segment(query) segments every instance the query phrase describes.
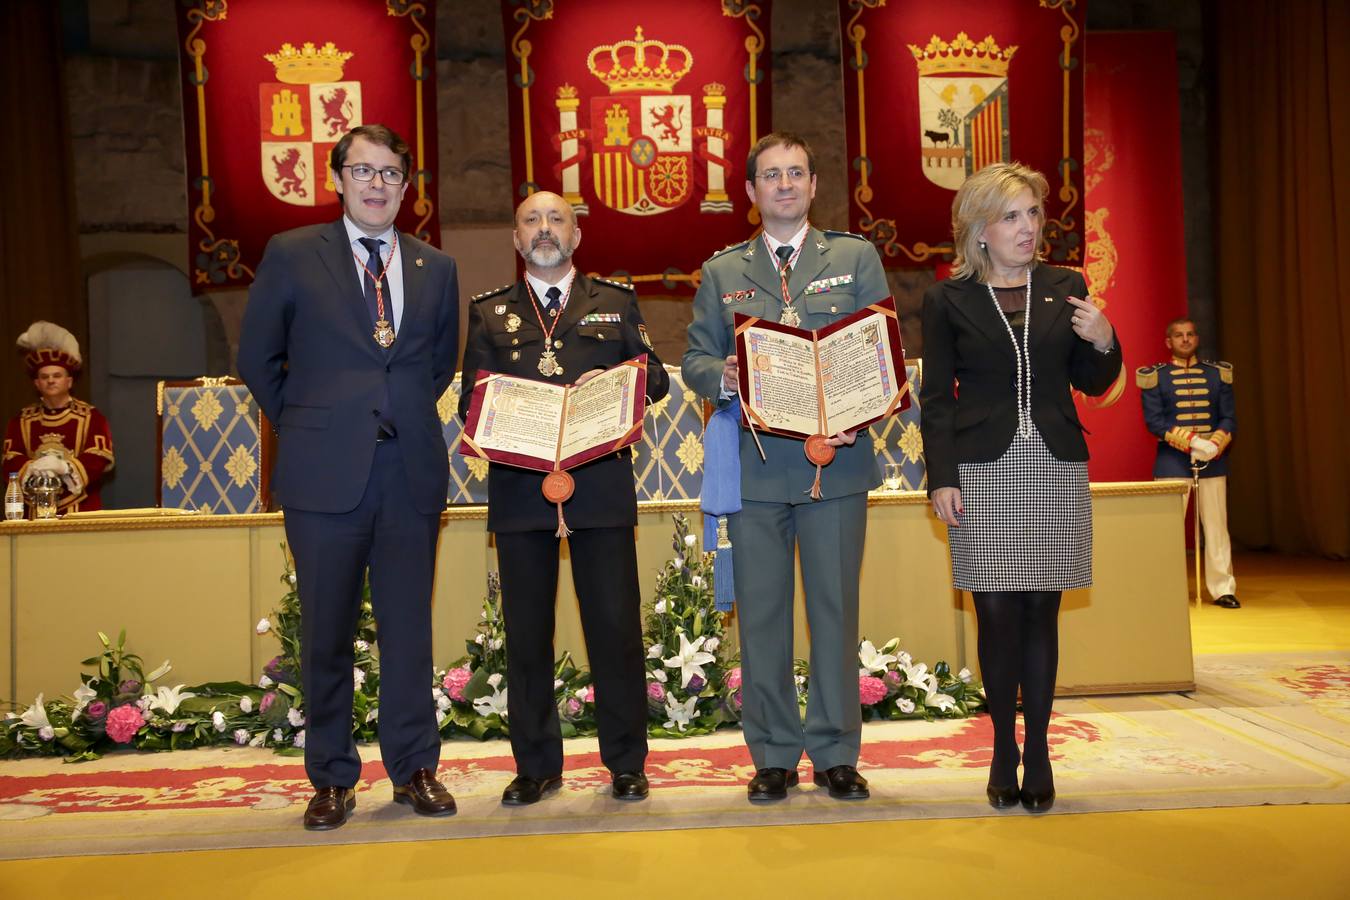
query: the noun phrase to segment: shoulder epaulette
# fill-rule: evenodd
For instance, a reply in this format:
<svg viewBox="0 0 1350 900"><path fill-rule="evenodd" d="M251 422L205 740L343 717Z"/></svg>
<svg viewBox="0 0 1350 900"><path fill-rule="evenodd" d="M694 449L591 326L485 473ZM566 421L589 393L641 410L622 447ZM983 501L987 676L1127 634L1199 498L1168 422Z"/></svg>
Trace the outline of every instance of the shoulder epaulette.
<svg viewBox="0 0 1350 900"><path fill-rule="evenodd" d="M1158 383L1158 373L1166 364L1160 363L1152 365L1141 367L1136 370L1136 384L1140 389L1147 390L1155 388Z"/></svg>
<svg viewBox="0 0 1350 900"><path fill-rule="evenodd" d="M733 251L742 249L752 242L747 240L728 245L710 255L708 262L719 257Z"/></svg>
<svg viewBox="0 0 1350 900"><path fill-rule="evenodd" d="M855 233L841 230L823 229L822 231L826 236L848 237L863 241L869 240L865 236Z"/></svg>
<svg viewBox="0 0 1350 900"><path fill-rule="evenodd" d="M1233 365L1228 362L1220 360L1204 360L1201 364L1213 367L1219 370L1220 377L1222 382L1228 384L1233 384Z"/></svg>
<svg viewBox="0 0 1350 900"><path fill-rule="evenodd" d="M514 283L507 284L472 296L471 302L476 302L480 300L500 294L512 288Z"/></svg>
<svg viewBox="0 0 1350 900"><path fill-rule="evenodd" d="M81 400L77 398L71 398L70 407L73 411L85 412L93 408L92 404L86 401Z"/></svg>
<svg viewBox="0 0 1350 900"><path fill-rule="evenodd" d="M631 283L598 276L592 276L592 280L601 283L618 288L630 291L635 291L635 286Z"/></svg>

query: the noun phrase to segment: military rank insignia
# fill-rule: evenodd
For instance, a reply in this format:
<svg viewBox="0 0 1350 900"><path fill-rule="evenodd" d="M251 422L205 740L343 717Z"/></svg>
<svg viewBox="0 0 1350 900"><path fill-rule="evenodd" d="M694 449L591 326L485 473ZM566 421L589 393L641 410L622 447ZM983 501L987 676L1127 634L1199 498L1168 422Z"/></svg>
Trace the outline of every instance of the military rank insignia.
<svg viewBox="0 0 1350 900"><path fill-rule="evenodd" d="M623 317L618 313L589 313L582 318L578 324L583 326L594 325L619 325Z"/></svg>
<svg viewBox="0 0 1350 900"><path fill-rule="evenodd" d="M642 343L650 350L654 350L653 344L645 327L642 323L637 326Z"/></svg>
<svg viewBox="0 0 1350 900"><path fill-rule="evenodd" d="M721 300L723 304L727 305L735 303L741 303L750 301L754 298L756 291L753 289L735 291L722 295Z"/></svg>
<svg viewBox="0 0 1350 900"><path fill-rule="evenodd" d="M853 272L814 281L808 284L803 293L805 295L811 295L830 292L834 288L853 283L855 278Z"/></svg>

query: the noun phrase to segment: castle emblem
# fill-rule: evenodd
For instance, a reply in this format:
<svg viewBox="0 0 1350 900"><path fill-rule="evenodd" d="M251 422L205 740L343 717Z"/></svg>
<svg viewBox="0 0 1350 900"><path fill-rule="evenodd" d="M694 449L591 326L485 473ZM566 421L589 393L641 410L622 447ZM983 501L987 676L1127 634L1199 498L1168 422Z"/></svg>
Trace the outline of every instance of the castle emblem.
<svg viewBox="0 0 1350 900"><path fill-rule="evenodd" d="M283 202L303 206L316 206L339 202L328 172L328 157L331 149L346 131L363 123L360 82L343 80L344 66L354 53L339 50L331 41L318 48L310 41L298 48L285 42L277 52L263 55L274 66L277 81L259 84L259 111L261 146L261 175L271 194Z"/></svg>

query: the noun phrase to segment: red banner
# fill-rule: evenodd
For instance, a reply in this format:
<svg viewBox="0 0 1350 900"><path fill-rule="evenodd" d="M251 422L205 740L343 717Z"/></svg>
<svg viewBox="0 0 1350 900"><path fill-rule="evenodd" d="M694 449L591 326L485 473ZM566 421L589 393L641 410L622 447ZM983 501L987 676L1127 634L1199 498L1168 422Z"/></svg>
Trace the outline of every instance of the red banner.
<svg viewBox="0 0 1350 900"><path fill-rule="evenodd" d="M278 231L335 219L341 212L328 172L327 155L342 134L359 124L382 123L396 130L413 148L413 173L398 221L399 227L439 246L439 223L435 213L436 121L434 38L434 5L410 0L228 0L183 0L178 7L189 204L189 265L195 291L248 285L268 239Z"/></svg>
<svg viewBox="0 0 1350 900"><path fill-rule="evenodd" d="M502 0L510 75L509 96L512 173L518 199L542 189L563 195L578 214L585 239L580 252L587 271L640 283L644 294L693 295L700 264L715 251L752 233L759 219L744 190L744 159L751 145L769 129L769 0L687 0L678 4L636 0Z"/></svg>
<svg viewBox="0 0 1350 900"><path fill-rule="evenodd" d="M951 250L951 205L954 193L968 175L994 161L1019 161L1045 174L1052 187L1046 210L1049 260L1081 267L1083 255L1082 145L1084 4L1078 0L948 0L942 3L886 3L882 0L839 0L848 149L851 166L850 226L875 242L887 266L933 265Z"/></svg>
<svg viewBox="0 0 1350 900"><path fill-rule="evenodd" d="M1180 152L1180 125L1175 43L1171 32L1093 32L1087 42L1085 159L1087 247L1085 274L1090 290L1114 326L1125 353L1122 380L1103 398L1079 397L1080 414L1089 433L1091 481L1151 480L1156 440L1144 427L1135 369L1168 358L1163 341L1166 323L1187 313L1187 294Z"/></svg>

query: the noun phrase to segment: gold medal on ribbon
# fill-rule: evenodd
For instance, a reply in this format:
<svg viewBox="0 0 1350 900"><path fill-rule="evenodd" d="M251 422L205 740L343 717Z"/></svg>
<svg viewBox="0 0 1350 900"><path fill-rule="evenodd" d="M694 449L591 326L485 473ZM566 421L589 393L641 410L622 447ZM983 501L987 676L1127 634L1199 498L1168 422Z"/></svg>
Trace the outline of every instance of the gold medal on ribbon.
<svg viewBox="0 0 1350 900"><path fill-rule="evenodd" d="M395 333L391 323L383 319L379 319L375 324L375 328L373 332L374 339L378 345L384 349L389 349L395 341Z"/></svg>
<svg viewBox="0 0 1350 900"><path fill-rule="evenodd" d="M780 317L779 322L790 327L796 328L800 327L800 317L794 306L788 305L783 308Z"/></svg>
<svg viewBox="0 0 1350 900"><path fill-rule="evenodd" d="M538 369L543 376L548 377L562 373L562 368L558 365L555 353L551 348L544 350L538 364Z"/></svg>

